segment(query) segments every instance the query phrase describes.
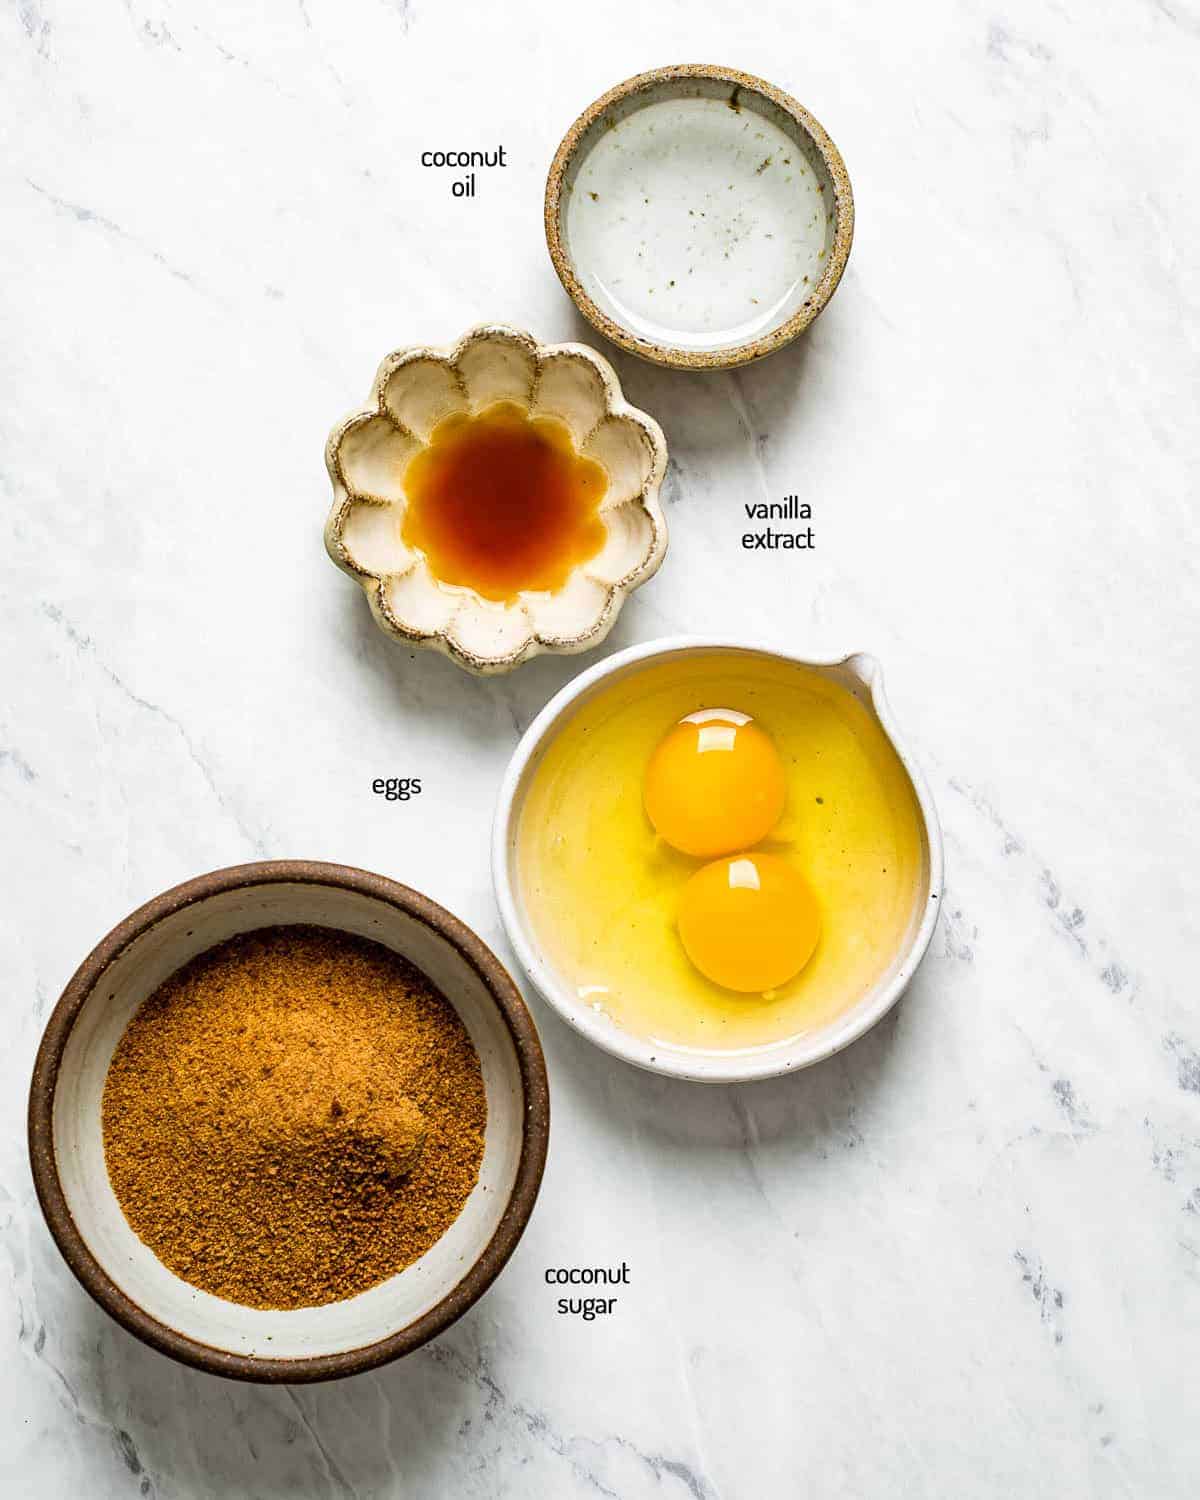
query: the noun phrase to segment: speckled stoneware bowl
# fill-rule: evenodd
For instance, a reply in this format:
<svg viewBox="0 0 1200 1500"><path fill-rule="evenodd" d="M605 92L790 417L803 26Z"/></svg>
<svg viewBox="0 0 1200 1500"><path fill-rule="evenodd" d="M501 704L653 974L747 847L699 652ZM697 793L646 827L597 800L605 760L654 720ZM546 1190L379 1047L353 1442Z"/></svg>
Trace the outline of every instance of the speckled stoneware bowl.
<svg viewBox="0 0 1200 1500"><path fill-rule="evenodd" d="M648 1071L700 1082L734 1083L781 1075L819 1062L858 1039L890 1010L907 987L932 938L939 911L943 877L942 837L936 809L917 764L906 750L884 693L881 670L875 658L861 653L822 661L737 641L677 637L654 641L618 652L576 677L549 702L522 737L505 773L497 803L492 846L493 882L504 927L516 957L547 1001L568 1024L604 1050ZM761 1047L731 1050L700 1050L634 1034L586 1001L568 978L554 967L539 944L522 897L519 870L520 821L526 794L548 749L580 708L621 679L631 680L675 658L715 655L770 659L815 670L849 691L869 711L891 746L911 786L922 835L921 868L908 927L885 970L866 992L846 997L846 1008L827 1024Z"/></svg>
<svg viewBox="0 0 1200 1500"><path fill-rule="evenodd" d="M586 109L562 140L547 177L544 227L553 264L566 290L591 324L625 350L659 364L688 369L727 368L761 358L788 343L809 326L831 299L846 266L853 234L853 198L844 162L825 130L799 103L767 82L736 70L711 65L683 65L650 71L619 84Z"/></svg>
<svg viewBox="0 0 1200 1500"><path fill-rule="evenodd" d="M126 918L83 962L50 1017L37 1057L29 1100L29 1145L35 1186L50 1230L70 1268L97 1302L132 1333L161 1352L211 1373L260 1382L318 1381L361 1372L406 1354L441 1332L482 1296L512 1254L536 1201L547 1149L549 1112L546 1072L536 1030L516 986L490 950L463 924L429 899L386 878L342 866L300 860L243 865L204 875L161 895ZM105 1164L101 1126L102 1094L111 1057L134 1011L161 983L196 955L235 934L264 926L295 923L326 926L375 940L408 958L434 981L462 1018L481 1059L488 1111L481 1175L460 1216L426 1254L401 1273L355 1297L311 1309L275 1311L245 1307L218 1298L175 1276L131 1230L112 1190Z"/></svg>
<svg viewBox="0 0 1200 1500"><path fill-rule="evenodd" d="M475 328L450 349L408 348L389 355L379 367L368 406L340 423L329 436L326 458L335 494L324 537L331 560L362 584L379 627L406 644L437 649L474 674L504 673L542 652L575 653L601 644L627 596L656 572L665 554L669 535L658 497L668 460L665 440L656 421L624 401L617 377L605 358L580 344L542 345L527 333L497 325ZM555 593L523 592L511 605L486 599L470 589L443 583L433 576L423 555L403 544L401 528L406 501L403 479L409 461L428 442L435 426L452 412L480 410L498 401L513 401L536 416L551 416L565 423L579 452L601 463L609 483L600 511L608 536L599 554L575 568L565 585Z"/></svg>

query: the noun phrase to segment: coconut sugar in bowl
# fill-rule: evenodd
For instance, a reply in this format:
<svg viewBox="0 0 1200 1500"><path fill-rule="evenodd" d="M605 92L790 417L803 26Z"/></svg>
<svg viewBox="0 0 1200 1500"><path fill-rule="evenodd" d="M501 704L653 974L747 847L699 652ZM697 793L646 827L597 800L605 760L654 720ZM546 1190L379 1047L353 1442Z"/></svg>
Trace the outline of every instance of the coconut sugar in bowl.
<svg viewBox="0 0 1200 1500"><path fill-rule="evenodd" d="M195 1367L244 1380L298 1382L358 1373L409 1352L447 1327L487 1290L516 1246L537 1197L548 1139L548 1086L537 1033L517 989L494 955L468 928L427 898L383 877L335 865L290 861L236 867L200 877L155 899L123 921L83 962L52 1014L39 1051L30 1095L29 1138L35 1184L49 1227L73 1272L101 1306L143 1341Z"/></svg>

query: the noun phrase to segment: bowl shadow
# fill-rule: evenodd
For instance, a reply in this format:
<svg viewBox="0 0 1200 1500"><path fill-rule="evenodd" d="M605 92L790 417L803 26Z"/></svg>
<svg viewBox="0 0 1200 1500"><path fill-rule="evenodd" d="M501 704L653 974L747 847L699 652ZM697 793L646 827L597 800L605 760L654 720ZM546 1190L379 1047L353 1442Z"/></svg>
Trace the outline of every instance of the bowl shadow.
<svg viewBox="0 0 1200 1500"><path fill-rule="evenodd" d="M130 1494L182 1493L259 1500L288 1500L297 1495L352 1495L396 1493L436 1494L447 1447L479 1411L482 1378L470 1316L436 1340L384 1369L319 1384L271 1385L238 1382L178 1364L132 1337L80 1291L78 1320L71 1332L80 1354L67 1388L83 1422L107 1432L126 1470Z"/></svg>
<svg viewBox="0 0 1200 1500"><path fill-rule="evenodd" d="M535 657L510 673L491 677L475 677L438 651L407 647L388 636L377 626L359 588L345 588L340 606L354 656L365 674L365 691L383 715L416 713L442 731L495 751L498 729L519 737L549 700L580 673L609 656L648 637L643 625L647 614L638 593L627 599L607 639L594 649L573 656L545 655Z"/></svg>
<svg viewBox="0 0 1200 1500"><path fill-rule="evenodd" d="M733 452L749 443L759 459L776 424L793 422L804 395L809 364L830 357L829 347L839 338L840 319L828 309L816 323L789 345L753 363L729 370L685 371L656 365L623 351L599 334L573 305L570 313L571 339L596 349L614 366L626 399L655 418L665 431L669 454L678 470L721 451Z"/></svg>
<svg viewBox="0 0 1200 1500"><path fill-rule="evenodd" d="M825 1153L830 1144L855 1140L876 1095L887 1092L895 1082L897 1053L904 1028L904 998L867 1033L828 1059L777 1077L730 1084L693 1082L651 1073L605 1052L579 1034L538 998L532 1003L558 1096L570 1089L572 1111L583 1116L598 1135L612 1130L614 1120L635 1131L643 1144L693 1153L742 1153L779 1141L799 1152Z"/></svg>

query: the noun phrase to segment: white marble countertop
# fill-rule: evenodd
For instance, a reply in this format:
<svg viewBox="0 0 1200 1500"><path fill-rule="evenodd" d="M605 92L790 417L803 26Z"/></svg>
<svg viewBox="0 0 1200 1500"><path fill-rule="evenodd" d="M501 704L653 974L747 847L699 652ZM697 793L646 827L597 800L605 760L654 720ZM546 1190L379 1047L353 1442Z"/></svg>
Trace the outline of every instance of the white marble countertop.
<svg viewBox="0 0 1200 1500"><path fill-rule="evenodd" d="M0 1140L0 1493L17 1497L504 1497L749 1500L787 1496L1184 1499L1200 1474L1200 1029L1194 972L1200 905L1196 679L1197 207L1193 186L1200 17L1191 0L854 6L615 0L598 12L533 0L488 7L415 0L275 0L253 7L185 0L16 0L0 16L0 262L3 911L0 920L8 1027ZM27 1073L48 1008L92 942L141 900L204 869L265 855L333 858L390 873L435 895L505 952L489 884L486 833L499 776L519 731L579 663L544 660L491 684L390 644L322 553L325 431L364 395L381 354L406 341L447 342L479 319L507 319L549 338L587 335L553 276L541 236L542 177L561 132L595 94L641 67L702 58L766 74L808 104L842 147L857 194L858 239L835 303L801 345L741 374L686 377L615 358L630 398L659 416L671 445L671 552L660 576L627 607L612 644L716 627L818 653L870 648L941 806L949 864L944 920L917 982L886 1024L830 1063L778 1083L710 1090L646 1077L588 1047L534 1001L552 1073L555 1125L542 1199L515 1259L483 1302L433 1346L379 1373L320 1388L252 1389L189 1372L139 1345L93 1306L63 1266L35 1204L23 1140ZM557 1318L546 1266L626 1260L633 1282L607 1322ZM814 502L814 553L743 554L741 504L795 491ZM500 144L511 161L464 202L419 151ZM422 775L420 799L381 806L371 779Z"/></svg>

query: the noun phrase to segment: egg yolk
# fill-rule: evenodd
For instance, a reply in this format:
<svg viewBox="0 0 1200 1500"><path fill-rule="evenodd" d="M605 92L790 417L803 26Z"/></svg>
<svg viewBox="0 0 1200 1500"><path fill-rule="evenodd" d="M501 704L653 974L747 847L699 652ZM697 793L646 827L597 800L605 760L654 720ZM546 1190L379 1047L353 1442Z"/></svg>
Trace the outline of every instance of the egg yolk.
<svg viewBox="0 0 1200 1500"><path fill-rule="evenodd" d="M772 830L782 814L787 793L782 761L770 737L746 714L726 709L708 709L686 716L669 731L652 753L644 778L644 801L647 814L658 835L674 848L692 856L709 858L753 846Z"/></svg>
<svg viewBox="0 0 1200 1500"><path fill-rule="evenodd" d="M691 963L712 982L733 991L762 993L783 985L804 967L816 948L822 925L818 905L809 883L784 859L773 854L743 853L705 865L691 877L683 891L677 920L680 937Z"/></svg>

